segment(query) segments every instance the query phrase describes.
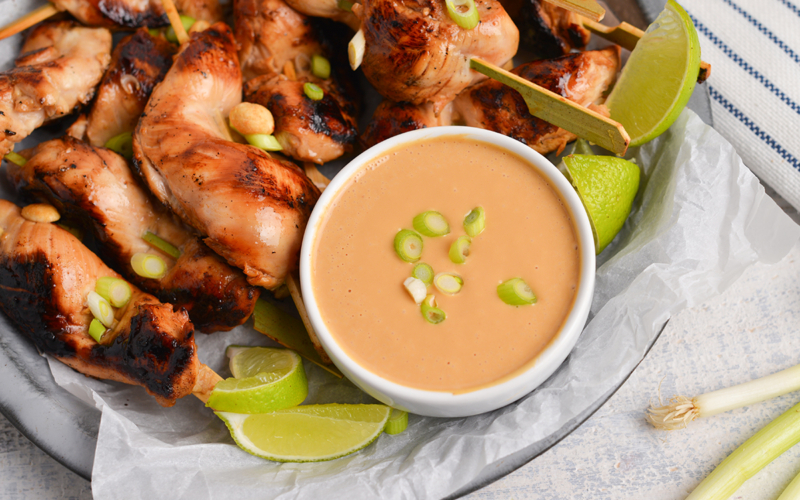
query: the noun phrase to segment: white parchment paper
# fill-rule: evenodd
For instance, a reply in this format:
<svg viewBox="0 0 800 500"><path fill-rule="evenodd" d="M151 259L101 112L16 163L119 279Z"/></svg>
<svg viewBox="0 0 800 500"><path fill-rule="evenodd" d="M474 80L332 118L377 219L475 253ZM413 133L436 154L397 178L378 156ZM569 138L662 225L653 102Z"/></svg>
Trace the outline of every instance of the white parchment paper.
<svg viewBox="0 0 800 500"><path fill-rule="evenodd" d="M95 499L165 498L166 490L175 499L325 498L351 500L365 498L442 498L468 483L484 469L552 435L622 381L636 365L670 316L720 293L754 262L774 263L785 255L800 235L799 228L775 204L728 143L687 109L667 133L630 154L643 169L642 185L633 212L620 236L599 258L596 291L589 322L571 355L558 371L537 390L512 405L487 414L461 419L439 419L410 416L408 431L396 436L383 435L364 451L330 462L310 464L280 464L259 459L242 452L232 441L225 426L194 397L183 398L172 408L161 408L140 388L89 379L52 360L49 364L58 384L103 411L92 478ZM223 375L228 375L223 352L227 344L269 345L268 339L244 326L232 332L197 336L199 359ZM341 381L306 362L310 391L306 404L333 402L371 402L370 398L345 380Z"/></svg>

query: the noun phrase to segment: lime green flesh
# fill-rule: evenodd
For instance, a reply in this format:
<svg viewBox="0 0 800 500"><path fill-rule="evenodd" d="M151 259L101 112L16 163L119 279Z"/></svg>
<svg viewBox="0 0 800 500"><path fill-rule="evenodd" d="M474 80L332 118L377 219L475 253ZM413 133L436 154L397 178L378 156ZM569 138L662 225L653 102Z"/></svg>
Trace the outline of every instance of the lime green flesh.
<svg viewBox="0 0 800 500"><path fill-rule="evenodd" d="M263 413L295 406L303 402L308 393L308 384L300 356L295 352L284 349L261 347L239 349L230 361L231 371L235 378L229 378L217 383L206 405L216 410L248 414Z"/></svg>
<svg viewBox="0 0 800 500"><path fill-rule="evenodd" d="M622 124L631 138L630 146L637 146L646 143L666 131L679 115L691 96L699 73L701 59L698 35L689 16L682 7L673 0L669 0L665 8L648 28L644 36L639 40L606 103L610 110L611 118Z"/></svg>
<svg viewBox="0 0 800 500"><path fill-rule="evenodd" d="M310 462L330 460L344 456L364 448L378 438L383 431L392 409L383 405L349 405L330 404L303 406L257 415L217 412L218 416L225 422L238 445L247 452L266 459L283 462Z"/></svg>
<svg viewBox="0 0 800 500"><path fill-rule="evenodd" d="M638 166L631 162L617 157L603 156L571 155L564 158L564 163L569 177L584 205L590 220L595 239L596 251L598 255L614 238L622 228L630 212L639 187L640 173Z"/></svg>

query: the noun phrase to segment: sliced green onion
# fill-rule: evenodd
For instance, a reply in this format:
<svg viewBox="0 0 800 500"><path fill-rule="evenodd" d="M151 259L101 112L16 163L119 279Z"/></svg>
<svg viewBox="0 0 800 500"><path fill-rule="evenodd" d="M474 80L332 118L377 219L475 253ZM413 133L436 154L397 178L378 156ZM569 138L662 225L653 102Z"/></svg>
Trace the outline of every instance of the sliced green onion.
<svg viewBox="0 0 800 500"><path fill-rule="evenodd" d="M466 258L470 253L471 238L468 236L460 236L451 246L449 252L449 257L452 262L458 264L462 264L466 262Z"/></svg>
<svg viewBox="0 0 800 500"><path fill-rule="evenodd" d="M748 479L790 448L800 442L800 403L791 408L759 431L739 447L713 470L710 475L695 488L685 500L723 500L728 498Z"/></svg>
<svg viewBox="0 0 800 500"><path fill-rule="evenodd" d="M99 343L100 343L103 336L106 333L107 329L97 318L93 318L90 324L89 329L89 335L93 338Z"/></svg>
<svg viewBox="0 0 800 500"><path fill-rule="evenodd" d="M148 31L149 34L153 37L159 37L161 33L160 29L153 28L149 28Z"/></svg>
<svg viewBox="0 0 800 500"><path fill-rule="evenodd" d="M408 412L394 408L393 408L385 427L384 430L385 434L395 435L404 431L408 425Z"/></svg>
<svg viewBox="0 0 800 500"><path fill-rule="evenodd" d="M427 287L424 282L414 277L410 277L405 280L403 284L406 289L414 300L416 304L420 304L425 298L427 293Z"/></svg>
<svg viewBox="0 0 800 500"><path fill-rule="evenodd" d="M573 146L572 152L569 154L576 155L586 155L590 156L594 154L590 144L586 139L578 138L575 142Z"/></svg>
<svg viewBox="0 0 800 500"><path fill-rule="evenodd" d="M131 159L133 154L132 145L132 134L129 132L125 132L109 139L105 144L104 147L112 150L129 160Z"/></svg>
<svg viewBox="0 0 800 500"><path fill-rule="evenodd" d="M157 255L144 253L135 253L131 259L131 266L136 274L145 278L160 279L166 275L167 267L163 259Z"/></svg>
<svg viewBox="0 0 800 500"><path fill-rule="evenodd" d="M419 260L421 256L423 248L423 240L416 232L404 229L398 232L394 239L394 247L397 254L401 259L407 262L415 262Z"/></svg>
<svg viewBox="0 0 800 500"><path fill-rule="evenodd" d="M316 101L322 100L324 96L324 92L322 88L315 84L310 82L308 82L303 85L303 90L306 96L310 99Z"/></svg>
<svg viewBox="0 0 800 500"><path fill-rule="evenodd" d="M673 430L685 428L688 423L698 418L707 417L800 390L800 364L776 373L738 385L700 395L690 399L684 396L676 396L669 400L667 405L656 407L651 406L646 417L647 421L657 428L663 430Z"/></svg>
<svg viewBox="0 0 800 500"><path fill-rule="evenodd" d="M57 226L75 236L77 239L82 240L84 235L82 230L79 228L61 223L58 223Z"/></svg>
<svg viewBox="0 0 800 500"><path fill-rule="evenodd" d="M345 11L352 12L352 8L354 4L355 3L348 0L338 0L337 3L338 8Z"/></svg>
<svg viewBox="0 0 800 500"><path fill-rule="evenodd" d="M95 290L100 296L109 301L111 305L118 308L123 307L127 304L130 299L132 294L130 286L127 282L121 279L112 277L101 277L96 281Z"/></svg>
<svg viewBox="0 0 800 500"><path fill-rule="evenodd" d="M434 279L434 284L437 289L443 293L450 295L455 295L463 288L463 279L460 275L453 273L439 273Z"/></svg>
<svg viewBox="0 0 800 500"><path fill-rule="evenodd" d="M512 278L498 285L497 292L501 300L507 304L515 306L530 305L536 303L537 299L534 293L524 280L520 278Z"/></svg>
<svg viewBox="0 0 800 500"><path fill-rule="evenodd" d="M311 66L312 74L317 77L323 79L327 79L330 77L331 69L330 63L328 59L321 55L316 54L312 56L311 62Z"/></svg>
<svg viewBox="0 0 800 500"><path fill-rule="evenodd" d="M475 4L474 0L446 0L446 5L449 17L460 27L469 30L474 28L480 23L480 17Z"/></svg>
<svg viewBox="0 0 800 500"><path fill-rule="evenodd" d="M363 62L363 58L365 54L366 44L365 36L362 28L360 28L352 38L348 45L348 57L351 68L354 72Z"/></svg>
<svg viewBox="0 0 800 500"><path fill-rule="evenodd" d="M433 237L439 237L449 234L450 230L449 224L442 214L436 211L427 211L418 215L414 218L412 223L415 230L424 236Z"/></svg>
<svg viewBox="0 0 800 500"><path fill-rule="evenodd" d="M24 157L13 151L9 151L4 157L6 160L11 162L21 167L25 165L27 161Z"/></svg>
<svg viewBox="0 0 800 500"><path fill-rule="evenodd" d="M412 277L416 278L420 280L426 285L430 285L433 283L434 273L433 268L429 265L425 263L419 263L414 266L412 273Z"/></svg>
<svg viewBox="0 0 800 500"><path fill-rule="evenodd" d="M184 15L180 15L181 24L183 25L184 29L188 32L189 30L196 21L194 18ZM170 42L175 43L179 43L179 41L173 27L171 25L166 32L166 37Z"/></svg>
<svg viewBox="0 0 800 500"><path fill-rule="evenodd" d="M485 211L483 207L477 207L467 214L464 219L463 224L465 231L470 237L476 237L484 231L485 227Z"/></svg>
<svg viewBox="0 0 800 500"><path fill-rule="evenodd" d="M424 319L432 324L438 324L442 322L446 319L446 313L436 306L435 295L428 295L421 304L421 312Z"/></svg>
<svg viewBox="0 0 800 500"><path fill-rule="evenodd" d="M107 327L111 327L114 323L114 312L109 302L97 293L91 290L87 296L87 304L94 317L98 319L101 323Z"/></svg>
<svg viewBox="0 0 800 500"><path fill-rule="evenodd" d="M175 246L148 230L142 237L143 240L151 246L177 259L181 256L181 251Z"/></svg>
<svg viewBox="0 0 800 500"><path fill-rule="evenodd" d="M252 134L244 136L248 143L263 150L270 151L281 151L283 148L274 135L260 134Z"/></svg>
<svg viewBox="0 0 800 500"><path fill-rule="evenodd" d="M789 484L783 491L777 500L795 500L800 499L800 474L798 474Z"/></svg>

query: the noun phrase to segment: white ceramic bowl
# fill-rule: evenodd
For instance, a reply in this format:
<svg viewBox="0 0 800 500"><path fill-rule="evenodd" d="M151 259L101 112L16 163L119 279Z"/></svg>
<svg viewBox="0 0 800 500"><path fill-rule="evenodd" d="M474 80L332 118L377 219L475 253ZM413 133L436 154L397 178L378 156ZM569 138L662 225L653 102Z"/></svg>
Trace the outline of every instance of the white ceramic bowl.
<svg viewBox="0 0 800 500"><path fill-rule="evenodd" d="M308 315L320 341L334 363L348 378L370 395L388 405L421 415L441 417L459 417L473 415L493 410L509 404L526 395L547 379L565 359L575 344L586 322L593 295L595 279L595 258L593 237L589 220L581 201L563 174L543 156L517 141L497 133L475 128L449 126L423 129L401 134L372 147L353 160L334 178L317 203L311 215L304 237L300 259L300 276L303 295ZM554 187L565 202L576 227L580 250L580 278L573 307L557 336L527 369L501 383L470 392L455 394L447 392L422 390L397 384L375 374L358 364L337 344L320 314L312 284L313 248L326 212L341 190L356 173L372 160L399 146L419 140L449 136L465 137L477 141L491 144L511 152L528 161Z"/></svg>

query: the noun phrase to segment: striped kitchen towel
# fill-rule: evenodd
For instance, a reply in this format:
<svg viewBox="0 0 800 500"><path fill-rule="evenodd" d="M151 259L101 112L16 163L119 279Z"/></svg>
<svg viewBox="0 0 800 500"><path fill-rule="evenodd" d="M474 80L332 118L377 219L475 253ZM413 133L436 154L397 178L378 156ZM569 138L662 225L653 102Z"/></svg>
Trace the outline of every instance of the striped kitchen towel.
<svg viewBox="0 0 800 500"><path fill-rule="evenodd" d="M796 209L800 210L800 93L800 0L677 0L687 11L694 21L701 42L702 58L713 66L711 76L707 83L715 128L733 145L747 166L764 182L772 187ZM665 0L639 0L647 17L652 21L665 4Z"/></svg>

